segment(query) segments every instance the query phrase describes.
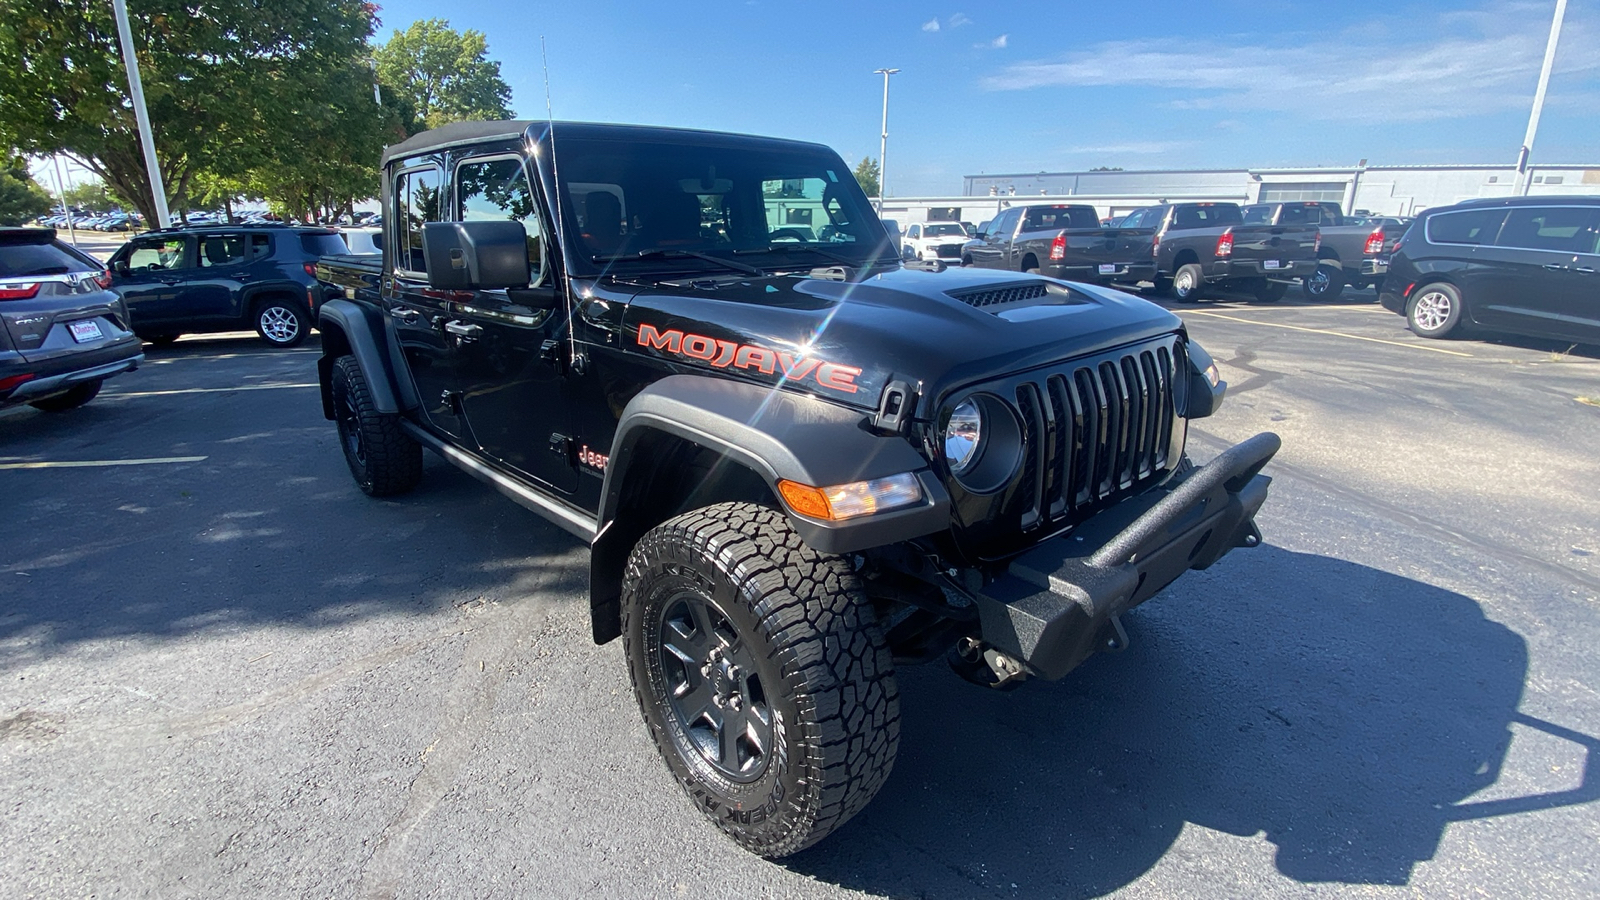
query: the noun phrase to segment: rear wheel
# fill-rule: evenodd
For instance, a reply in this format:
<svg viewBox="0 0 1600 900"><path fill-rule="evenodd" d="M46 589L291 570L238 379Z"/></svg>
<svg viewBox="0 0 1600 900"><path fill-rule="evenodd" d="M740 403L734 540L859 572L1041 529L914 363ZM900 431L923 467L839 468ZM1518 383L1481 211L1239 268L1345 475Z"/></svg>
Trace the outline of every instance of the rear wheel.
<svg viewBox="0 0 1600 900"><path fill-rule="evenodd" d="M99 392L102 386L102 380L96 379L76 385L62 394L31 402L30 406L46 412L63 412L83 406L92 400Z"/></svg>
<svg viewBox="0 0 1600 900"><path fill-rule="evenodd" d="M1335 300L1341 295L1345 286L1345 280L1342 268L1336 265L1319 264L1315 272L1303 280L1302 287L1303 293L1312 300Z"/></svg>
<svg viewBox="0 0 1600 900"><path fill-rule="evenodd" d="M898 742L898 696L890 651L855 572L844 559L818 553L804 544L782 512L749 503L724 503L683 514L651 530L635 547L626 565L623 603L623 635L631 679L647 728L673 775L699 810L746 849L770 858L788 855L818 842L859 811L880 789L891 769Z"/></svg>
<svg viewBox="0 0 1600 900"><path fill-rule="evenodd" d="M1462 314L1462 302L1459 290L1453 285L1446 283L1434 283L1419 289L1411 303L1407 318L1411 330L1420 336L1437 339L1446 337L1458 327Z"/></svg>
<svg viewBox="0 0 1600 900"><path fill-rule="evenodd" d="M154 335L141 336L144 340L155 347L164 347L169 346L176 342L181 335L177 334L160 334Z"/></svg>
<svg viewBox="0 0 1600 900"><path fill-rule="evenodd" d="M292 347L302 342L310 328L309 318L298 303L284 298L271 298L261 302L255 310L255 325L259 335L271 345L283 347Z"/></svg>
<svg viewBox="0 0 1600 900"><path fill-rule="evenodd" d="M1203 292L1204 284L1203 268L1198 263L1190 263L1179 267L1172 279L1170 293L1174 299L1186 302L1197 301Z"/></svg>
<svg viewBox="0 0 1600 900"><path fill-rule="evenodd" d="M331 386L336 426L347 463L361 491L373 496L387 496L408 492L420 481L422 470L422 447L401 429L399 415L379 413L375 410L364 374L354 356L344 356L337 360L332 371Z"/></svg>

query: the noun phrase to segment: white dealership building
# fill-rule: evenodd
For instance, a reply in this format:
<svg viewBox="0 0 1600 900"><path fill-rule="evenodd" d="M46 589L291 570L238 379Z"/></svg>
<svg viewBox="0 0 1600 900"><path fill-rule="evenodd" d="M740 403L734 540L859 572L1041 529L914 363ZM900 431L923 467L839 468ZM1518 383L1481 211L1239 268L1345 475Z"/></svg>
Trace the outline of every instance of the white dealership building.
<svg viewBox="0 0 1600 900"><path fill-rule="evenodd" d="M959 196L906 198L890 197L884 203L883 216L906 224L928 221L984 222L1004 208L1021 203L1082 203L1095 206L1102 217L1120 215L1133 209L1163 202L1208 201L1247 203L1285 201L1326 201L1338 203L1347 213L1362 210L1381 215L1412 215L1424 209L1481 197L1511 196L1516 190L1515 166L1432 165L1428 166L1360 166L1341 168L1264 168L1244 169L1051 172L968 175ZM1545 165L1529 167L1527 192L1531 195L1600 195L1600 164L1590 165Z"/></svg>

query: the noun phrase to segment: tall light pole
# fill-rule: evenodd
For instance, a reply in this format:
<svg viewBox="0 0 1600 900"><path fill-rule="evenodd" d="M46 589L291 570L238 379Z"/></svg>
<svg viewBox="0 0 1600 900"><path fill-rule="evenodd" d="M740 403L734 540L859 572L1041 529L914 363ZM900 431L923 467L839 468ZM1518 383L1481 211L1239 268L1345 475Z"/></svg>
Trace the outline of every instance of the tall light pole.
<svg viewBox="0 0 1600 900"><path fill-rule="evenodd" d="M1531 187L1527 174L1527 165L1542 110L1555 57L1566 6L1568 0L1557 0L1554 16L1526 134L1518 156L1516 179L1516 194L1527 195Z"/></svg>
<svg viewBox="0 0 1600 900"><path fill-rule="evenodd" d="M158 227L167 228L171 222L162 178L157 159L129 22L125 0L113 0L114 11L119 32L120 40L145 161L151 186Z"/></svg>
<svg viewBox="0 0 1600 900"><path fill-rule="evenodd" d="M62 176L58 157L52 157L52 161L55 184L65 218L69 233L69 240L75 247L77 243L72 211L68 205L64 193L64 181Z"/></svg>
<svg viewBox="0 0 1600 900"><path fill-rule="evenodd" d="M890 76L899 73L899 68L880 68L873 73L883 75L883 106L879 164L879 187L878 210L881 214L886 194L886 166L887 114Z"/></svg>

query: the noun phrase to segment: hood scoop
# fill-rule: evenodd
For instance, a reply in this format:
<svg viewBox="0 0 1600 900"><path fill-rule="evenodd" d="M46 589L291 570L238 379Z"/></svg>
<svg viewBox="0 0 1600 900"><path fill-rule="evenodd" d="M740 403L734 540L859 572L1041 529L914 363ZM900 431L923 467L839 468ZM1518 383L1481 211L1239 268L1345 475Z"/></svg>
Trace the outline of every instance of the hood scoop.
<svg viewBox="0 0 1600 900"><path fill-rule="evenodd" d="M1059 296L1051 297L1058 292L1053 290L1056 286L1044 281L1011 283L949 291L947 295L975 308L984 308L1016 305L1049 297L1053 303L1073 303L1069 290L1063 288L1059 289Z"/></svg>

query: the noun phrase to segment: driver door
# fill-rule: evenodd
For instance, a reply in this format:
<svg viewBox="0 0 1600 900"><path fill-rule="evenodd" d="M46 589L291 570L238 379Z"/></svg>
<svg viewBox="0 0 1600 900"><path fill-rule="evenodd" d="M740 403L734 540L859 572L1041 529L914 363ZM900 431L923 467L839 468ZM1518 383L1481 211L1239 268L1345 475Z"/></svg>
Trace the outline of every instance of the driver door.
<svg viewBox="0 0 1600 900"><path fill-rule="evenodd" d="M127 303L131 322L136 330L148 334L152 329L178 322L184 318L182 299L184 286L193 264L193 239L182 235L144 236L131 241L114 256L112 262L115 289Z"/></svg>

